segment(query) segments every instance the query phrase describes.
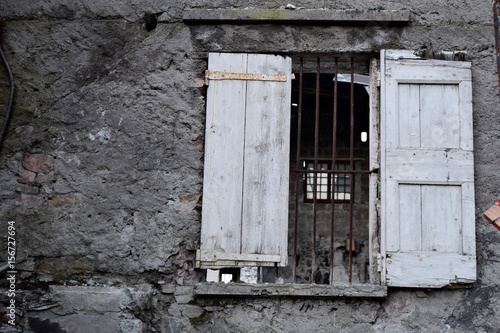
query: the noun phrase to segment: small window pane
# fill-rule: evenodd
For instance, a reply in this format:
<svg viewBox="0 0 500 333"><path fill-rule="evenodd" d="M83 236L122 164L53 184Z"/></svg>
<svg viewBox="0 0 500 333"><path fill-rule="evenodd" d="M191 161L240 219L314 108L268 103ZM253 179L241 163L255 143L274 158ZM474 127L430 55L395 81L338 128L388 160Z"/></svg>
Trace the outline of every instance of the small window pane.
<svg viewBox="0 0 500 333"><path fill-rule="evenodd" d="M305 201L313 201L314 197L314 184L316 180L316 199L322 202L330 202L333 194L333 199L340 201L350 201L350 175L349 171L350 167L349 163L343 162L338 162L335 166L335 170L346 170L348 173L338 173L334 174L322 173L306 173L305 177L306 179L306 186ZM317 170L331 170L331 162L318 162L317 166ZM303 166L308 170L314 170L314 161L304 161Z"/></svg>

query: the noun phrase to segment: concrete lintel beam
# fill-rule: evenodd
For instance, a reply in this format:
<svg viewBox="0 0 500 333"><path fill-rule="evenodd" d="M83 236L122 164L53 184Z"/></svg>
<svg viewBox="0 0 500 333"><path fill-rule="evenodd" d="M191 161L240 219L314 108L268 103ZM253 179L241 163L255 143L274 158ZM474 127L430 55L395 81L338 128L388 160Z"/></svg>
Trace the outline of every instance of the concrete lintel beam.
<svg viewBox="0 0 500 333"><path fill-rule="evenodd" d="M279 24L310 24L333 25L362 25L375 23L382 26L391 25L401 25L410 23L410 12L406 10L339 10L317 9L301 9L297 10L277 9L191 9L184 12L183 17L183 21L188 24L198 24L202 23L219 24L225 23L234 24L266 24L270 23Z"/></svg>
<svg viewBox="0 0 500 333"><path fill-rule="evenodd" d="M194 294L198 297L263 297L296 297L319 298L349 297L366 298L385 298L387 295L387 287L383 286L363 284L357 285L335 285L331 286L327 285L289 284L260 284L226 283L200 283L195 286Z"/></svg>

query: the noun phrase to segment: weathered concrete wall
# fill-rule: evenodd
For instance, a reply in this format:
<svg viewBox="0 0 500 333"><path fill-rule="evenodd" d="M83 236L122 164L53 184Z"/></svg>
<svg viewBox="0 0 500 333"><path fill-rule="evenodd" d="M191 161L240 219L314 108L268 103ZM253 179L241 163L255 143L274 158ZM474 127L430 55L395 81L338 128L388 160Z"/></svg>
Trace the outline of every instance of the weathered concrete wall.
<svg viewBox="0 0 500 333"><path fill-rule="evenodd" d="M1 41L15 76L17 88L13 115L6 140L0 150L0 234L5 235L8 220L15 221L18 244L18 324L14 331L39 332L94 332L93 319L106 331L139 332L177 332L202 331L223 332L302 331L387 332L417 331L492 332L500 326L496 311L500 294L498 261L500 234L482 219L481 213L499 198L496 170L500 160L497 113L499 103L490 2L460 1L452 5L446 1L295 1L296 7L344 9L409 9L411 16L410 25L388 27L376 24L355 26L233 25L186 25L181 20L185 8L279 8L285 4L277 1L160 1L117 2L113 1L43 2L8 0L1 5ZM191 264L199 240L202 181L205 92L202 82L208 51L318 53L363 52L376 54L382 48L465 50L473 66L473 83L478 271L478 282L470 289L422 291L390 289L386 300L257 298L251 299L194 299L192 285L203 277ZM0 79L0 113L4 112L8 91L7 75L2 68ZM143 24L150 13L161 21L148 33ZM7 304L8 298L2 293L1 304ZM0 248L7 247L3 235ZM58 285L48 290L47 283Z"/></svg>

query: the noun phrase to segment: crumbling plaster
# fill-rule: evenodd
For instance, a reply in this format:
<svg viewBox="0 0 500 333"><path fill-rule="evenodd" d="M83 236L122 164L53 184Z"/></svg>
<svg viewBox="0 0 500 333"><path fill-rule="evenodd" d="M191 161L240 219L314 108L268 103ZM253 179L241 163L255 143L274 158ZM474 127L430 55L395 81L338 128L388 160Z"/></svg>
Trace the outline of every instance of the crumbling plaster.
<svg viewBox="0 0 500 333"><path fill-rule="evenodd" d="M302 332L306 331L379 332L492 332L500 326L496 311L500 297L498 253L500 234L483 220L480 213L499 198L496 172L499 160L497 108L500 103L497 84L491 4L487 1L359 1L300 1L292 4L305 8L410 10L410 25L389 27L375 23L362 26L231 25L186 25L181 21L184 10L194 8L279 8L287 4L275 1L106 1L6 1L0 13L2 46L13 70L17 87L13 116L6 139L0 151L0 235L10 219L16 222L18 246L17 268L22 282L18 285L19 325L12 331L39 332L42 326L69 332L90 332L93 328L82 324L87 317L112 331L135 332ZM467 59L472 62L475 154L478 280L471 289L429 290L390 289L386 300L279 298L194 298L193 286L203 274L193 269L192 261L199 238L202 183L205 94L202 79L209 51L242 52L309 52L318 53L367 52L376 55L381 48L393 48L467 51ZM36 155L53 158L49 173L30 171L26 161ZM114 308L99 312L93 299L127 299ZM8 96L8 78L2 66L0 80L1 116ZM155 30L144 30L144 14L155 14L160 20ZM26 171L50 176L32 180ZM6 247L3 236L0 241L2 250ZM9 300L2 294L1 303Z"/></svg>

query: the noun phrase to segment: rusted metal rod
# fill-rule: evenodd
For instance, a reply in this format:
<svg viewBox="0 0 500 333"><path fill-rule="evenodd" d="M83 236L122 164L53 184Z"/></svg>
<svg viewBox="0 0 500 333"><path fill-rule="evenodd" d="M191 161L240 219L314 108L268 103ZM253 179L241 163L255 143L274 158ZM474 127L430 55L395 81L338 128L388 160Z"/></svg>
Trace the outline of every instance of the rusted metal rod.
<svg viewBox="0 0 500 333"><path fill-rule="evenodd" d="M301 141L302 107L303 73L303 59L301 56L300 61L299 93L298 110L297 142L296 159L296 169L299 170L300 168ZM298 208L299 202L299 192L300 173L295 171L296 172L295 187L296 192L295 195L294 228L294 244L293 242L294 250L293 277L294 284L296 282L297 258L298 229L298 216L299 212Z"/></svg>
<svg viewBox="0 0 500 333"><path fill-rule="evenodd" d="M334 261L334 224L335 220L334 216L335 208L335 178L333 173L328 175L329 179L331 179L330 189L331 195L331 214L330 237L330 276L330 284L334 283L333 269ZM331 169L334 170L336 165L336 147L337 125L337 115L338 79L338 56L335 59L335 69L334 92L333 115L332 145L332 165Z"/></svg>
<svg viewBox="0 0 500 333"><path fill-rule="evenodd" d="M315 136L314 159L314 169L317 170L318 162L319 138L319 117L320 81L320 59L318 56L317 61L316 86L315 114ZM316 263L316 235L317 213L317 178L316 174L314 177L313 200L313 223L312 246L312 264L311 283L315 283Z"/></svg>
<svg viewBox="0 0 500 333"><path fill-rule="evenodd" d="M354 58L351 58L351 79L350 90L351 94L350 99L350 172L350 202L349 225L349 284L353 283L352 282L352 264L353 230L353 211L354 197L353 193L354 185L354 173L352 172L354 169Z"/></svg>

